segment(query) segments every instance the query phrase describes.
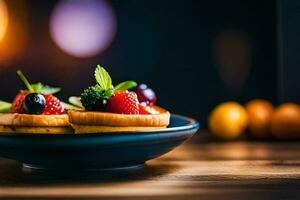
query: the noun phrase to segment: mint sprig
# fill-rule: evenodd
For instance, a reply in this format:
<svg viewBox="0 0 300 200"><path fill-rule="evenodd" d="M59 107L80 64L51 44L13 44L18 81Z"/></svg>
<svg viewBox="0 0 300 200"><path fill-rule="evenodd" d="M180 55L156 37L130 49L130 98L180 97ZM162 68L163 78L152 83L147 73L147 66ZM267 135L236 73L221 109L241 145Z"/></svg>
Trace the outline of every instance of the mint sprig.
<svg viewBox="0 0 300 200"><path fill-rule="evenodd" d="M61 88L57 87L47 86L49 85L44 85L40 91L40 93L45 94L53 94L57 93L61 91Z"/></svg>
<svg viewBox="0 0 300 200"><path fill-rule="evenodd" d="M128 90L133 88L137 86L137 83L134 81L128 80L130 81L126 81L119 83L116 87L115 85L115 90L117 91L124 90Z"/></svg>
<svg viewBox="0 0 300 200"><path fill-rule="evenodd" d="M115 87L113 85L111 77L107 71L102 67L98 64L94 72L94 76L96 81L96 85L88 87L82 92L80 96L80 100L85 109L90 110L96 110L97 108L97 104L103 100L107 100L111 98L114 94L115 91L126 90L128 90L132 88L137 86L137 83L133 81L127 81L120 83Z"/></svg>
<svg viewBox="0 0 300 200"><path fill-rule="evenodd" d="M106 90L108 90L112 88L113 87L112 82L112 80L109 74L104 68L99 65L97 65L97 66L94 73L95 78L97 83L101 88L101 89Z"/></svg>
<svg viewBox="0 0 300 200"><path fill-rule="evenodd" d="M40 91L42 91L44 87L44 85L40 82L36 83L31 84L32 89L33 87L34 92L40 93Z"/></svg>
<svg viewBox="0 0 300 200"><path fill-rule="evenodd" d="M137 83L133 81L130 80L119 83L116 87L113 86L112 81L112 80L109 74L104 68L99 65L97 65L94 74L97 84L100 90L103 90L107 97L108 98L109 98L113 95L114 91L127 90L128 90L137 86Z"/></svg>
<svg viewBox="0 0 300 200"><path fill-rule="evenodd" d="M99 65L97 65L94 74L96 81L97 84L94 86L93 91L97 92L100 95L97 95L103 99L109 99L114 93L114 88L112 84L112 80L109 74L104 68Z"/></svg>
<svg viewBox="0 0 300 200"><path fill-rule="evenodd" d="M48 86L49 85L45 85L40 82L31 84L29 82L25 76L22 72L21 70L17 70L17 74L20 78L27 88L27 90L31 93L33 92L45 94L53 94L58 92L62 89L61 88Z"/></svg>

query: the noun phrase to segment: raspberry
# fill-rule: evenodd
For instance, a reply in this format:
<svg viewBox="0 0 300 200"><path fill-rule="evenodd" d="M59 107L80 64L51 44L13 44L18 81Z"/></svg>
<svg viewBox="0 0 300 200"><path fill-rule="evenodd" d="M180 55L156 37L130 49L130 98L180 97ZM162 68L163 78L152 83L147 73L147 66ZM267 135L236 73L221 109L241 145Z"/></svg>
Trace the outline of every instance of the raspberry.
<svg viewBox="0 0 300 200"><path fill-rule="evenodd" d="M57 114L63 114L64 112L64 108L59 99L52 95L44 95L46 102L46 104L44 112L42 114L46 115Z"/></svg>

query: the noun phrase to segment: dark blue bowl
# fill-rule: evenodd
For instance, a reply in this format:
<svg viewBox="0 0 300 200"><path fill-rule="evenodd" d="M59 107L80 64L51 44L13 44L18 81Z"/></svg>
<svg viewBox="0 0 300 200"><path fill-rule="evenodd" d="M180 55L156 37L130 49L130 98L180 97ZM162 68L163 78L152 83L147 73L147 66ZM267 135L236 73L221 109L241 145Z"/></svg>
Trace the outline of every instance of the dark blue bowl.
<svg viewBox="0 0 300 200"><path fill-rule="evenodd" d="M178 115L172 115L168 128L158 130L115 133L92 134L59 134L53 135L47 134L0 134L0 155L4 157L16 160L23 163L25 167L33 169L54 170L99 170L122 169L128 169L143 166L146 161L162 155L170 151L192 136L197 130L199 126L198 122L190 118Z"/></svg>

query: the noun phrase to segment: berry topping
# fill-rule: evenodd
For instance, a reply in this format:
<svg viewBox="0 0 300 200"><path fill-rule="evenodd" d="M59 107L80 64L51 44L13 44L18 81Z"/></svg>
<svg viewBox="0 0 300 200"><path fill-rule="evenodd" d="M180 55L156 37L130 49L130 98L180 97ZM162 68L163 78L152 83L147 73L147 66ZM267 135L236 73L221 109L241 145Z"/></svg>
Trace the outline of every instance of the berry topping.
<svg viewBox="0 0 300 200"><path fill-rule="evenodd" d="M108 72L102 67L98 65L95 70L94 74L96 82L96 85L89 87L82 92L80 98L81 103L86 110L99 111L104 111L123 114L155 114L158 112L152 107L156 102L156 97L154 91L150 88L149 88L144 84L137 86L137 83L133 81L127 81L120 83L114 87L112 83L112 80ZM127 91L133 88L133 91Z"/></svg>
<svg viewBox="0 0 300 200"><path fill-rule="evenodd" d="M19 93L14 97L10 110L11 113L25 113L25 111L23 107L23 103L25 98L28 93L29 95L29 92L28 91L24 91Z"/></svg>
<svg viewBox="0 0 300 200"><path fill-rule="evenodd" d="M26 96L24 102L23 100L23 105L24 109L27 114L42 114L44 112L45 108L46 101L43 95L36 93L31 93Z"/></svg>
<svg viewBox="0 0 300 200"><path fill-rule="evenodd" d="M139 106L139 114L158 114L159 112L152 106L148 106L143 103L140 103Z"/></svg>
<svg viewBox="0 0 300 200"><path fill-rule="evenodd" d="M146 84L141 84L139 85L135 88L132 90L137 94L139 102L144 103L146 103L146 105L153 105L155 104L157 99L155 94L153 90L150 88L148 88Z"/></svg>
<svg viewBox="0 0 300 200"><path fill-rule="evenodd" d="M107 106L108 99L109 99L113 96L116 91L122 91L130 89L134 87L136 87L137 84L133 81L126 81L119 84L114 88L112 82L112 80L109 74L104 68L99 65L98 65L95 70L94 74L96 82L96 85L92 86L91 86L86 89L81 93L80 98L81 103L86 110L95 111L105 111Z"/></svg>
<svg viewBox="0 0 300 200"><path fill-rule="evenodd" d="M143 104L139 104L139 114L151 114L151 113L148 108L149 108L149 107Z"/></svg>
<svg viewBox="0 0 300 200"><path fill-rule="evenodd" d="M57 114L64 114L64 108L59 99L52 95L44 95L46 102L46 104L44 112L42 114L48 115Z"/></svg>
<svg viewBox="0 0 300 200"><path fill-rule="evenodd" d="M56 88L45 85L39 82L39 83L30 84L26 78L20 70L18 70L17 73L20 78L26 86L28 90L21 90L15 97L12 103L11 107L10 112L14 113L41 114L64 114L64 108L60 101L55 97L52 94L60 91L60 88Z"/></svg>
<svg viewBox="0 0 300 200"><path fill-rule="evenodd" d="M124 114L139 114L139 102L137 96L135 92L129 92L126 90L121 91L115 92L114 96L113 96L108 100L107 111L110 112Z"/></svg>

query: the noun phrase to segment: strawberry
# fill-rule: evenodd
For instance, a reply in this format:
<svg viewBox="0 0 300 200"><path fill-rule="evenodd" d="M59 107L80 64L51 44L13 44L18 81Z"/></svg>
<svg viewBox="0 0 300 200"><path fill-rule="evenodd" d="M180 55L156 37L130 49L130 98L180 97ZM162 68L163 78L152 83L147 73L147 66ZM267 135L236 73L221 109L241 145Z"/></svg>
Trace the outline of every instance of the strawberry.
<svg viewBox="0 0 300 200"><path fill-rule="evenodd" d="M52 95L44 95L46 102L45 109L43 113L41 113L45 115L58 114L63 114L64 112L64 108L59 99Z"/></svg>
<svg viewBox="0 0 300 200"><path fill-rule="evenodd" d="M29 92L28 91L24 91L19 93L14 97L14 99L11 106L10 111L12 113L25 113L25 111L23 107L23 103L25 98L28 93L29 95Z"/></svg>
<svg viewBox="0 0 300 200"><path fill-rule="evenodd" d="M143 104L139 104L139 114L151 114L151 112L149 110L149 106L147 106Z"/></svg>
<svg viewBox="0 0 300 200"><path fill-rule="evenodd" d="M139 114L139 102L137 96L135 92L129 92L126 90L122 90L124 91L118 91L113 94L115 95L111 97L108 101L107 107L107 111L110 112L124 114Z"/></svg>
<svg viewBox="0 0 300 200"><path fill-rule="evenodd" d="M152 106L147 106L145 102L141 103L139 105L139 114L158 114L159 112Z"/></svg>

